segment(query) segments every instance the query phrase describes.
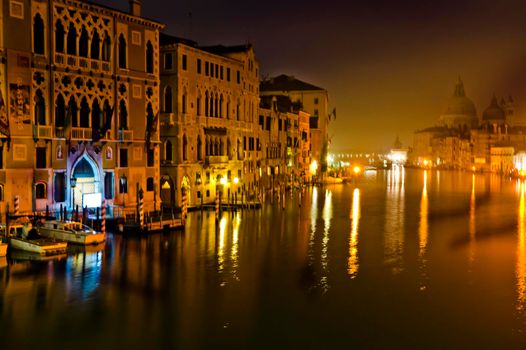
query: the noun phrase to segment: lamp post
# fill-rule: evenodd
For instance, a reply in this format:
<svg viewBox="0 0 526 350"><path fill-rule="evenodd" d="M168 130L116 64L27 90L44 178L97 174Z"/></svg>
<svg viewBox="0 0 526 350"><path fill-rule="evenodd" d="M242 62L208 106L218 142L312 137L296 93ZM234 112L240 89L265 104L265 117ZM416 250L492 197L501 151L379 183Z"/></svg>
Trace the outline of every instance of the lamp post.
<svg viewBox="0 0 526 350"><path fill-rule="evenodd" d="M70 179L70 183L72 191L72 210L74 210L75 204L75 190L77 183L77 179L73 174Z"/></svg>

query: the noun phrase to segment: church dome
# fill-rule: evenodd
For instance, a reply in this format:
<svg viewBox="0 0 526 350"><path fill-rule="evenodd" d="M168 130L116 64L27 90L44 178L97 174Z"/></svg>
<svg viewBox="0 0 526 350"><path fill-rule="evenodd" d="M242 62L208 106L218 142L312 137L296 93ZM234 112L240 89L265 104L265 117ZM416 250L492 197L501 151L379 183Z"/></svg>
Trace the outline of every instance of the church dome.
<svg viewBox="0 0 526 350"><path fill-rule="evenodd" d="M459 79L456 85L454 94L449 100L444 115L463 115L467 117L476 117L476 109L474 104L467 96L466 98L463 82Z"/></svg>
<svg viewBox="0 0 526 350"><path fill-rule="evenodd" d="M506 114L504 110L499 106L497 99L494 95L492 101L490 105L484 112L482 117L483 121L495 121L502 122L506 120Z"/></svg>

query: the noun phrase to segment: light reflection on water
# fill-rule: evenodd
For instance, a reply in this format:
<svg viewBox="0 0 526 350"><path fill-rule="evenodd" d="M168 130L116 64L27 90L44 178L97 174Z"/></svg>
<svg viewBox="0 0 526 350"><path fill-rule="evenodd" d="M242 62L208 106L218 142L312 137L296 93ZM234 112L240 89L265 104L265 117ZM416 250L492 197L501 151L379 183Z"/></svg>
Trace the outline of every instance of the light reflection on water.
<svg viewBox="0 0 526 350"><path fill-rule="evenodd" d="M359 269L358 246L358 233L360 217L360 192L359 188L355 188L353 191L352 203L350 216L351 220L351 230L349 244L348 273L352 280L357 277Z"/></svg>
<svg viewBox="0 0 526 350"><path fill-rule="evenodd" d="M394 274L400 273L403 269L404 226L405 214L405 168L394 165L388 172L386 191L387 191L385 207L386 207L385 223L384 232L385 262L391 269Z"/></svg>
<svg viewBox="0 0 526 350"><path fill-rule="evenodd" d="M67 257L41 261L28 261L22 256L10 257L0 269L0 326L4 348L35 348L41 343L55 344L57 348L79 346L84 347L265 349L278 346L285 348L340 348L342 343L354 348L525 348L526 336L517 330L526 330L526 242L525 185L481 174L393 169L364 177L362 182L305 190L301 207L297 197L287 199L285 211L279 206L264 205L261 210L224 213L216 224L214 212L190 212L186 231L142 237L110 236L103 250L70 252ZM389 336L376 337L379 330ZM64 328L72 335L64 336Z"/></svg>

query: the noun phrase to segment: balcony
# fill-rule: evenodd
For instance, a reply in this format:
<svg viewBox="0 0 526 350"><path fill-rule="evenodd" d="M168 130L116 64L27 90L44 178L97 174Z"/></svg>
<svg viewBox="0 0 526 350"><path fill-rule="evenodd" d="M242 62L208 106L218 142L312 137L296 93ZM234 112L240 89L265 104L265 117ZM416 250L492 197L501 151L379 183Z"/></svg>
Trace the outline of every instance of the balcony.
<svg viewBox="0 0 526 350"><path fill-rule="evenodd" d="M118 134L119 141L125 142L129 142L133 141L133 131L131 130L120 130L119 129Z"/></svg>
<svg viewBox="0 0 526 350"><path fill-rule="evenodd" d="M59 66L67 66L73 69L81 68L85 70L89 70L111 72L111 67L110 62L105 61L97 59L92 59L85 57L80 57L72 55L68 55L63 53L55 53L55 64Z"/></svg>
<svg viewBox="0 0 526 350"><path fill-rule="evenodd" d="M161 114L160 122L160 126L163 127L172 127L175 125L176 119L176 115L173 113L166 113L162 115Z"/></svg>
<svg viewBox="0 0 526 350"><path fill-rule="evenodd" d="M35 139L51 139L52 137L52 128L51 126L43 125L34 125L33 128L33 135Z"/></svg>
<svg viewBox="0 0 526 350"><path fill-rule="evenodd" d="M228 156L224 155L226 156L207 156L205 162L208 164L218 164L227 163L228 161Z"/></svg>
<svg viewBox="0 0 526 350"><path fill-rule="evenodd" d="M75 127L71 129L71 139L74 140L92 140L92 129L90 128L83 128Z"/></svg>

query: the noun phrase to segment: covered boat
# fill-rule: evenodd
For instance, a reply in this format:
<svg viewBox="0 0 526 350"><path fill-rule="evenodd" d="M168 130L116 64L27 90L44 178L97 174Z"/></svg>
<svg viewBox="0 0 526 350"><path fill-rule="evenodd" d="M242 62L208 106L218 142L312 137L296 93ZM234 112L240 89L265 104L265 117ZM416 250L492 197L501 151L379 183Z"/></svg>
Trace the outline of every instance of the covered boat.
<svg viewBox="0 0 526 350"><path fill-rule="evenodd" d="M62 241L41 237L35 228L32 228L27 224L20 224L10 225L9 228L8 239L10 248L44 255L64 254L67 248L67 243ZM5 233L5 226L2 227Z"/></svg>

